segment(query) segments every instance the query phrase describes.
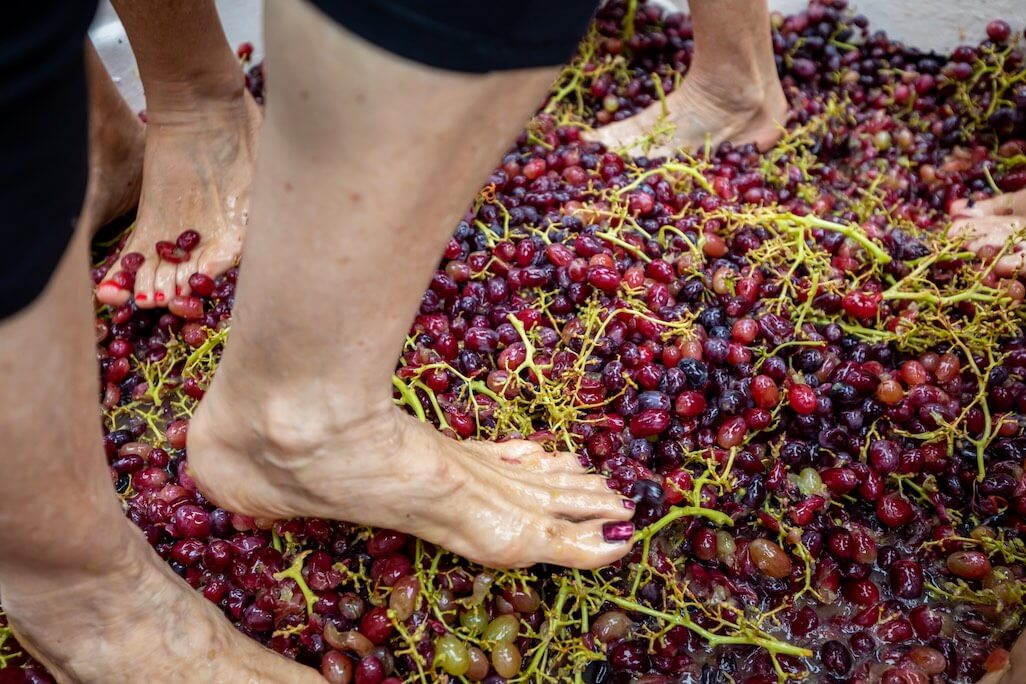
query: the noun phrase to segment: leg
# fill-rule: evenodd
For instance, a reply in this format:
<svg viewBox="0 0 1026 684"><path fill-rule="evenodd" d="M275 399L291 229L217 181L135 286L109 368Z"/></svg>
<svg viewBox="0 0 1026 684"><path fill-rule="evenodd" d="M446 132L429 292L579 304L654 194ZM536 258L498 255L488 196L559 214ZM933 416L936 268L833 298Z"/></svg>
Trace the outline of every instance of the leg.
<svg viewBox="0 0 1026 684"><path fill-rule="evenodd" d="M87 192L87 101L83 43L95 3L67 3L58 14L27 4L12 8L0 32L0 150L0 240L11 254L0 273L0 450L0 601L21 642L63 682L320 682L315 672L269 652L236 631L218 610L169 570L121 512L114 494L99 437L94 327L88 279L88 231L83 219L72 239L75 217Z"/></svg>
<svg viewBox="0 0 1026 684"><path fill-rule="evenodd" d="M666 155L679 148L699 149L709 140L713 147L726 140L736 144L754 143L762 149L768 148L780 137L787 112L787 103L776 70L772 45L767 0L690 0L695 46L693 62L680 88L667 96L668 121L676 126L669 139L649 152L649 156ZM633 147L635 141L655 125L663 114L662 103L656 103L637 116L597 129L590 137L610 148Z"/></svg>
<svg viewBox="0 0 1026 684"><path fill-rule="evenodd" d="M140 206L135 228L122 251L141 253L146 259L134 277L134 297L138 307L166 306L175 295L189 293L188 278L198 271L214 277L231 267L239 256L248 213L249 194L260 114L256 104L245 90L243 76L236 58L223 33L213 0L182 0L171 3L154 0L115 0L114 5L127 31L138 64L147 102L146 144ZM159 258L155 246L158 241L174 241L184 230L197 230L202 236L199 245L181 264ZM104 303L118 305L133 297L133 293L111 282L121 266L116 265L97 288L97 297Z"/></svg>
<svg viewBox="0 0 1026 684"><path fill-rule="evenodd" d="M256 178L254 214L230 346L189 432L190 465L205 494L232 510L260 517L320 516L409 531L477 561L498 566L521 566L541 561L581 567L603 566L627 553L630 544L603 541L603 523L629 519L632 513L598 476L586 474L572 454L548 455L531 442L455 442L396 409L391 400L390 377L421 293L466 203L538 102L555 71L548 68L471 75L432 69L394 56L325 21L309 4L271 2L267 8L268 69L275 91L269 96Z"/></svg>
<svg viewBox="0 0 1026 684"><path fill-rule="evenodd" d="M22 645L61 681L91 683L180 682L323 683L315 671L284 659L238 632L215 607L170 570L121 511L114 494L101 445L96 412L97 382L88 274L88 232L83 224L43 296L17 317L0 322L0 370L5 380L0 391L0 432L5 444L0 463L0 595L3 607ZM61 380L60 390L39 381L39 368Z"/></svg>
<svg viewBox="0 0 1026 684"><path fill-rule="evenodd" d="M138 204L141 188L145 127L121 96L91 42L86 40L86 70L89 87L89 151L90 193L85 202L83 220L92 231L127 213Z"/></svg>

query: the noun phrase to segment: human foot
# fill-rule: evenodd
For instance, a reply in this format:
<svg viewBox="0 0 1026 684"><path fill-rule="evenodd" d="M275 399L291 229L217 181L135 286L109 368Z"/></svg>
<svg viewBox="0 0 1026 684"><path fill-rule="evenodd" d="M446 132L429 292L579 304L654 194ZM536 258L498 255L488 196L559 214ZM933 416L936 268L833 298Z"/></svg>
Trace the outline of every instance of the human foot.
<svg viewBox="0 0 1026 684"><path fill-rule="evenodd" d="M82 568L72 572L72 577L49 577L45 571L20 582L6 576L3 585L3 608L21 644L61 682L117 684L141 682L182 683L324 683L315 671L281 657L235 630L218 610L161 562L136 530L127 530L125 545L104 570Z"/></svg>
<svg viewBox="0 0 1026 684"><path fill-rule="evenodd" d="M964 199L955 201L951 206L951 215L955 218L975 218L993 216L1011 216L1026 217L1026 187L1014 192L1004 193L984 199L973 201Z"/></svg>
<svg viewBox="0 0 1026 684"><path fill-rule="evenodd" d="M640 153L651 157L668 156L680 149L698 150L708 143L714 148L726 140L736 145L753 143L761 150L768 149L781 137L786 120L788 105L782 88L776 74L737 85L744 78L739 75L726 80L715 75L707 75L692 69L680 87L666 97L666 103L655 103L637 115L599 128L584 135L588 139L601 143L609 149ZM643 148L642 143L652 133L656 133L650 145Z"/></svg>
<svg viewBox="0 0 1026 684"><path fill-rule="evenodd" d="M174 297L190 293L189 278L199 272L214 278L234 265L240 253L248 216L249 194L261 112L249 94L241 89L232 97L192 103L176 111L148 110L142 189L137 220L121 254L138 254L145 258L131 278L123 262L116 263L97 287L97 299L105 304L121 305L133 297L140 308L167 306ZM188 229L198 232L201 240L195 250L158 253L158 242L172 243Z"/></svg>
<svg viewBox="0 0 1026 684"><path fill-rule="evenodd" d="M960 200L952 204L953 233L968 237L967 248L984 256L991 255L1000 250L1009 239L1022 238L1026 223L1026 188L975 202ZM1003 278L1026 273L1026 241L1019 241L1013 247L1012 252L998 259L994 267L995 274Z"/></svg>
<svg viewBox="0 0 1026 684"><path fill-rule="evenodd" d="M497 567L522 567L542 562L582 568L600 567L621 558L631 547L623 538L630 535L633 504L610 490L602 477L587 473L572 453L549 454L532 442L454 441L389 404L333 426L310 418L308 406L273 402L265 411L246 409L245 402L225 400L223 387L214 385L190 427L188 448L191 473L206 496L231 511L271 519L308 516L338 519L408 532L482 564ZM603 531L613 528L615 541L606 542ZM239 435L233 426L251 426Z"/></svg>
<svg viewBox="0 0 1026 684"><path fill-rule="evenodd" d="M119 93L91 43L86 44L86 61L90 92L89 109L89 183L83 210L83 219L91 234L114 219L126 214L138 204L141 189L144 151L145 127Z"/></svg>

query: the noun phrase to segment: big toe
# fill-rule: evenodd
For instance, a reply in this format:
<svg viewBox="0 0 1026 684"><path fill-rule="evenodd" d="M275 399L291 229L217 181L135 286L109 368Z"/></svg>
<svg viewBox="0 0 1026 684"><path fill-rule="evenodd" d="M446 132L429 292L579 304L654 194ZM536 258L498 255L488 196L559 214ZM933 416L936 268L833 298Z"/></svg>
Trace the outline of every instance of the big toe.
<svg viewBox="0 0 1026 684"><path fill-rule="evenodd" d="M579 569L594 569L608 565L620 559L630 551L632 545L630 539L621 538L633 534L633 527L630 523L595 520L583 522L573 522L557 520L550 520L541 524L538 531L539 561ZM618 540L606 541L610 533Z"/></svg>
<svg viewBox="0 0 1026 684"><path fill-rule="evenodd" d="M632 519L634 512L634 502L610 491L600 492L579 489L577 490L555 490L550 492L544 507L549 513L569 520L580 521L600 519L616 521L626 521Z"/></svg>
<svg viewBox="0 0 1026 684"><path fill-rule="evenodd" d="M128 301L132 295L132 291L123 288L114 281L114 277L120 272L120 269L108 273L104 280L97 285L95 291L97 300L101 303L111 306L120 306Z"/></svg>

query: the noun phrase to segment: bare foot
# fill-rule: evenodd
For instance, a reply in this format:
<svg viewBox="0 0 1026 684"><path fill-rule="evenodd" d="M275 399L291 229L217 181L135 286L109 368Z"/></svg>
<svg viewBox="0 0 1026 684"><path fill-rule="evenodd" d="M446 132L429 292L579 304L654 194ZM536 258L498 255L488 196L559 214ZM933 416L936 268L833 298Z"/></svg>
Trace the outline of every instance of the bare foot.
<svg viewBox="0 0 1026 684"><path fill-rule="evenodd" d="M700 150L707 142L714 148L725 140L737 145L753 143L761 150L769 149L781 136L786 122L788 105L782 87L774 72L771 77L746 81L741 74L726 80L718 76L705 74L692 69L679 88L666 97L665 117L662 103L655 103L637 115L599 128L584 135L588 139L602 143L609 149L645 154L650 157L668 156L680 149ZM646 149L638 144L652 131L669 124L669 132L655 138L652 146Z"/></svg>
<svg viewBox="0 0 1026 684"><path fill-rule="evenodd" d="M4 579L3 607L20 643L61 682L117 684L134 684L139 682L240 684L245 683L324 684L316 671L283 658L235 630L216 607L192 589L160 560L136 530L127 530L123 554L110 559L111 567L100 571L83 568L73 572L73 577L48 577L45 571L28 579L29 587Z"/></svg>
<svg viewBox="0 0 1026 684"><path fill-rule="evenodd" d="M145 127L119 93L91 43L86 44L86 61L90 92L89 131L89 179L87 195L83 210L85 223L92 232L137 207L141 190L144 151Z"/></svg>
<svg viewBox="0 0 1026 684"><path fill-rule="evenodd" d="M110 121L90 125L89 183L83 214L91 233L116 219L125 215L138 205L141 190L144 143L144 124L130 111L131 118L123 120L123 124L114 124Z"/></svg>
<svg viewBox="0 0 1026 684"><path fill-rule="evenodd" d="M952 205L953 233L968 236L967 247L972 251L986 255L1001 249L1010 238L1021 236L1026 228L1026 189L974 202L960 200ZM1026 242L1018 242L1010 253L999 259L994 268L995 275L1009 277L1026 273Z"/></svg>
<svg viewBox="0 0 1026 684"><path fill-rule="evenodd" d="M602 477L587 473L572 453L549 454L532 442L454 441L389 404L328 424L315 424L308 406L293 402L273 402L264 410L248 408L245 400L229 401L216 382L189 428L189 468L206 496L231 511L266 518L312 516L337 519L405 531L480 563L495 567L522 567L544 562L579 568L601 567L622 557L631 547L626 541L605 542L603 525L631 519L633 505L608 488ZM620 523L619 528L628 536L632 526Z"/></svg>
<svg viewBox="0 0 1026 684"><path fill-rule="evenodd" d="M198 272L215 277L232 267L239 257L248 216L249 194L261 113L249 93L240 89L236 96L222 99L184 102L178 111L148 111L143 177L139 211L135 225L121 253L140 253L146 258L134 277L134 291L121 288L111 280L122 268L118 261L97 288L97 299L105 304L120 305L133 296L140 309L167 305L173 297L190 293L189 277ZM202 236L199 245L180 263L160 258L156 250L157 241L173 242L185 230L195 230Z"/></svg>

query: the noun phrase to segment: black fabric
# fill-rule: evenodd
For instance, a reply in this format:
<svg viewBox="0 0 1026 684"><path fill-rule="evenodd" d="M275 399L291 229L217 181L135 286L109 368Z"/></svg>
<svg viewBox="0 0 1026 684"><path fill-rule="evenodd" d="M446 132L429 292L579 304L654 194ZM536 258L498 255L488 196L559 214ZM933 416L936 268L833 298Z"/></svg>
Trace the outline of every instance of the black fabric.
<svg viewBox="0 0 1026 684"><path fill-rule="evenodd" d="M347 29L379 47L399 56L422 64L447 70L474 73L558 65L566 61L585 32L588 22L597 7L596 0L313 0L314 5Z"/></svg>
<svg viewBox="0 0 1026 684"><path fill-rule="evenodd" d="M70 241L85 192L88 169L88 104L84 60L84 39L96 9L96 0L34 0L8 3L0 27L0 319L13 314L31 303L44 289Z"/></svg>

